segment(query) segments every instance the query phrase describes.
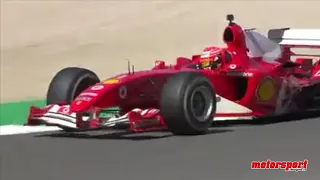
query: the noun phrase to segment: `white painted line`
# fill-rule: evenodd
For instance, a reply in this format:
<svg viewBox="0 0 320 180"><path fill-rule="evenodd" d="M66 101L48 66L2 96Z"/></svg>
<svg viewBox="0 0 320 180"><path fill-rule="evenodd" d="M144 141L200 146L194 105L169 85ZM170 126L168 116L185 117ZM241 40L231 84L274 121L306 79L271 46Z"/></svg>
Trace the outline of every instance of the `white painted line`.
<svg viewBox="0 0 320 180"><path fill-rule="evenodd" d="M7 135L22 134L35 133L40 132L57 131L61 130L61 128L53 126L30 126L12 125L3 125L5 126L0 126L0 136L3 135Z"/></svg>
<svg viewBox="0 0 320 180"><path fill-rule="evenodd" d="M255 117L249 116L240 116L238 117L216 117L215 116L214 121L221 121L236 120L251 120Z"/></svg>

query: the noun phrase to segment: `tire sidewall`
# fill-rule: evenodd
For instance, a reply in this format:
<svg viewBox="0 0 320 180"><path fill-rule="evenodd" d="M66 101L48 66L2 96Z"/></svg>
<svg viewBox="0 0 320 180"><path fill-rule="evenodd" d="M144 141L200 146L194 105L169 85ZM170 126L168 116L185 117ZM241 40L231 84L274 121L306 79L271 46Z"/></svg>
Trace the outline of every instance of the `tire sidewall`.
<svg viewBox="0 0 320 180"><path fill-rule="evenodd" d="M97 78L93 75L94 74L89 73L88 74L80 75L76 78L75 79L72 85L69 86L68 92L69 96L68 99L70 103L75 98L82 92L78 90L79 86L83 81L84 80L88 78L93 79ZM86 88L82 89L82 91L89 87L94 84L88 84Z"/></svg>
<svg viewBox="0 0 320 180"><path fill-rule="evenodd" d="M208 78L204 75L200 73L196 72L180 72L169 77L167 81L164 85L162 89L160 104L160 113L164 120L167 126L169 131L176 135L192 135L203 134L207 132L212 123L215 114L216 108L216 100L214 88ZM199 88L204 86L206 94L210 94L203 98L210 98L212 103L212 107L211 111L208 116L200 121L197 117L193 106L191 110L191 97L195 89ZM207 93L208 90L211 93Z"/></svg>
<svg viewBox="0 0 320 180"><path fill-rule="evenodd" d="M197 130L201 130L210 126L213 120L213 115L215 114L216 110L216 98L215 100L216 95L213 87L209 81L204 77L197 77L186 83L188 83L188 84L183 94L183 110L185 119ZM212 108L209 116L203 120L199 121L192 111L191 102L192 101L191 97L193 93L199 86L202 86L208 89L209 89L211 97L205 97L208 98L212 98Z"/></svg>
<svg viewBox="0 0 320 180"><path fill-rule="evenodd" d="M65 103L69 104L73 101L75 97L79 95L79 93L94 84L100 82L100 81L97 75L93 72L87 69L75 67L71 67L63 69L56 74L50 83L49 87L47 91L47 105L50 104ZM89 80L90 83L84 84L80 84L85 82L83 81L85 80Z"/></svg>

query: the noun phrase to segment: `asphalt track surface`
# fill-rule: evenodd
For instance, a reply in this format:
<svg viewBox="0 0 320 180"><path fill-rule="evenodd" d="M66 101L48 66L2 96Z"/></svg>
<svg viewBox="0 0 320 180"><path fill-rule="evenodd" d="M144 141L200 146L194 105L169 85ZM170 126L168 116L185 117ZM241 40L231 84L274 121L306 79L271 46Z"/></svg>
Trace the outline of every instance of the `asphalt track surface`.
<svg viewBox="0 0 320 180"><path fill-rule="evenodd" d="M126 135L101 131L79 133L66 135L59 132L39 134L8 136L1 136L1 180L66 180L75 179L79 180L98 179L106 179L125 180L129 179L154 180L170 179L175 180L193 180L197 179L204 180L226 180L230 179L257 180L267 180L271 179L278 180L286 179L291 180L318 180L320 176L320 146L319 142L320 132L320 118L302 119L298 116L295 121L267 124L219 124L212 128L211 132L207 135L188 137L174 136L166 132L155 132L140 134ZM268 159L275 160L293 160L301 161L305 159L309 160L307 172L285 172L281 170L250 170L250 161L264 161ZM281 122L289 119L280 118Z"/></svg>

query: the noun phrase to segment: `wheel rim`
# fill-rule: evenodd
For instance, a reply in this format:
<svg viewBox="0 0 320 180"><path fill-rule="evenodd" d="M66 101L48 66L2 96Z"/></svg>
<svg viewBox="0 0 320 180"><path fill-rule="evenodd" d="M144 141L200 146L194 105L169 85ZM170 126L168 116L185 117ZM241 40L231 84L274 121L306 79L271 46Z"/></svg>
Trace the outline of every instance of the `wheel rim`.
<svg viewBox="0 0 320 180"><path fill-rule="evenodd" d="M204 86L200 86L202 87L198 87L192 92L190 101L191 105L191 109L192 113L197 120L201 122L205 122L211 115L213 108L213 100L212 93L209 88L208 88Z"/></svg>

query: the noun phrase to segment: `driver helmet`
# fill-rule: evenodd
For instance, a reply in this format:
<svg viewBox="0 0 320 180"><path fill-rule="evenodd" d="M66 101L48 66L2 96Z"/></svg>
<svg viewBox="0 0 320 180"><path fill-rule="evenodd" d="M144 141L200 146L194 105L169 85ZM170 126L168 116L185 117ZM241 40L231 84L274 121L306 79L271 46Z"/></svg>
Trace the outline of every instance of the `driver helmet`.
<svg viewBox="0 0 320 180"><path fill-rule="evenodd" d="M220 67L222 62L222 49L217 47L209 47L204 49L200 57L200 66L204 69L215 69Z"/></svg>

